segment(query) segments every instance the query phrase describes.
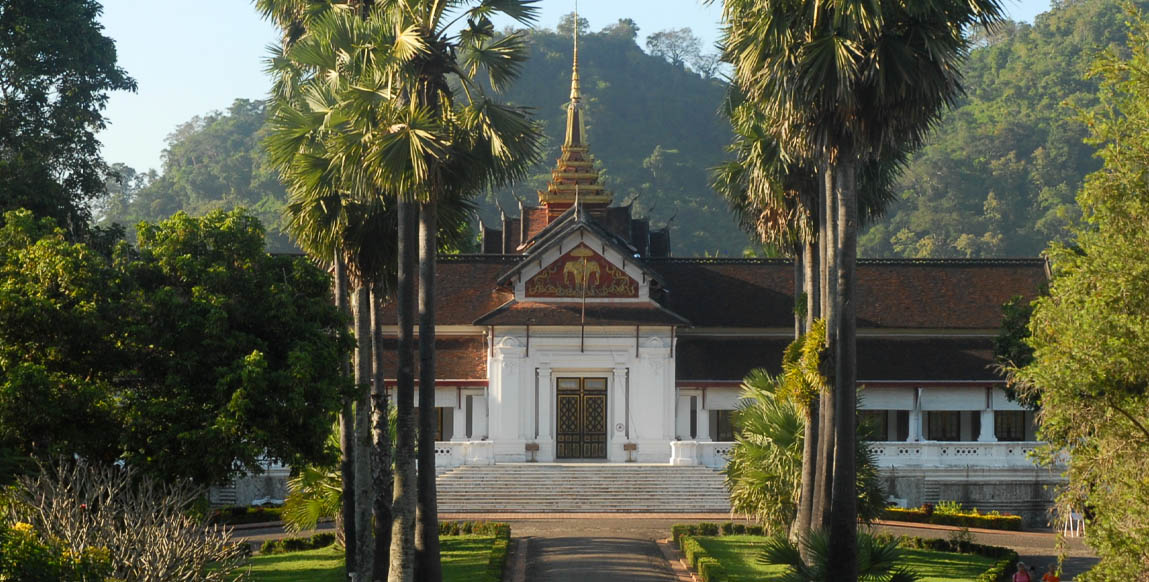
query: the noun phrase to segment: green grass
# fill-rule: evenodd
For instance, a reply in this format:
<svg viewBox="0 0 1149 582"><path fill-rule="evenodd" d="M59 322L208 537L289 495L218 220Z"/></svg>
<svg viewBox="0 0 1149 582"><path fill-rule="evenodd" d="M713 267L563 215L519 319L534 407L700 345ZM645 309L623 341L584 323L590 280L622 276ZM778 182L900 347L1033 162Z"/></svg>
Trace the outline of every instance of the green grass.
<svg viewBox="0 0 1149 582"><path fill-rule="evenodd" d="M311 582L342 582L345 578L342 550L333 546L325 548L291 553L252 557L251 564L251 582L293 582L304 580ZM474 536L445 536L440 538L444 578L445 582L494 582L486 572L487 560L494 538Z"/></svg>
<svg viewBox="0 0 1149 582"><path fill-rule="evenodd" d="M760 545L766 538L757 536L734 535L718 537L701 537L697 538L706 551L721 563L729 575L729 582L769 582L778 579L785 567L764 565L757 562L757 557L760 552ZM922 575L923 582L967 582L975 578L991 566L994 561L980 556L921 550L905 550L908 560L906 566Z"/></svg>

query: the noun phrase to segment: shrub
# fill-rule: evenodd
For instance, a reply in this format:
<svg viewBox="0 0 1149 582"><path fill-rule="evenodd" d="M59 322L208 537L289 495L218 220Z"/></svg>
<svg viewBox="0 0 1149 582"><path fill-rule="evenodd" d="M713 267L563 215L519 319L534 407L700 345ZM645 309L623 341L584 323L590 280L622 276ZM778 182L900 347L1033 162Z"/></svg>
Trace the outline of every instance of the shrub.
<svg viewBox="0 0 1149 582"><path fill-rule="evenodd" d="M131 468L111 466L93 466L80 462L67 462L51 467L42 467L37 475L21 477L11 492L11 505L8 510L12 518L29 524L43 539L62 540L60 550L83 556L83 548L107 548L112 578L137 582L229 582L235 579L245 556L229 530L208 525L188 512L203 491L184 482L162 482L135 473Z"/></svg>
<svg viewBox="0 0 1149 582"><path fill-rule="evenodd" d="M750 525L746 527L746 534L749 535L761 536L765 535L765 531L763 526L757 525Z"/></svg>
<svg viewBox="0 0 1149 582"><path fill-rule="evenodd" d="M277 507L256 507L230 506L213 510L210 514L210 523L222 525L240 525L256 523L277 522L282 521L283 508Z"/></svg>
<svg viewBox="0 0 1149 582"><path fill-rule="evenodd" d="M734 524L731 522L726 522L720 525L721 535L732 535L734 530Z"/></svg>
<svg viewBox="0 0 1149 582"><path fill-rule="evenodd" d="M957 501L939 501L934 508L933 512L936 514L947 515L959 515L963 513L963 504Z"/></svg>
<svg viewBox="0 0 1149 582"><path fill-rule="evenodd" d="M995 512L983 515L974 510L968 513L951 514L938 512L935 508L930 514L923 509L906 509L890 507L883 511L882 518L889 520L946 525L1015 531L1020 531L1022 527L1022 518L1016 515L1002 514Z"/></svg>
<svg viewBox="0 0 1149 582"><path fill-rule="evenodd" d="M707 536L714 536L719 535L719 528L717 524L713 523L706 522L698 523L698 535Z"/></svg>
<svg viewBox="0 0 1149 582"><path fill-rule="evenodd" d="M737 535L741 535L746 533L747 527L745 524L737 523L733 525L733 533Z"/></svg>
<svg viewBox="0 0 1149 582"><path fill-rule="evenodd" d="M42 539L30 524L19 522L9 527L0 524L0 580L13 580L21 582L93 582L103 580L112 572L108 549L90 547L77 554L55 543Z"/></svg>
<svg viewBox="0 0 1149 582"><path fill-rule="evenodd" d="M324 532L315 534L309 537L294 537L284 538L277 540L267 540L261 545L260 554L277 554L323 548L332 545L337 540L333 533Z"/></svg>

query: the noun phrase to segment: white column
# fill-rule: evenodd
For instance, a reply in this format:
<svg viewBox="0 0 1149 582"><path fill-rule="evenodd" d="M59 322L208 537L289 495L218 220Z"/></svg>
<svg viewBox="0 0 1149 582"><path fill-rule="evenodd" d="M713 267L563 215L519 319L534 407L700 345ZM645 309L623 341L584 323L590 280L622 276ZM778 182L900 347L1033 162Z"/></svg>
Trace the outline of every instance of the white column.
<svg viewBox="0 0 1149 582"><path fill-rule="evenodd" d="M993 388L986 388L986 399L985 406L981 412L980 421L980 433L976 439L980 442L996 442L995 427L992 392Z"/></svg>
<svg viewBox="0 0 1149 582"><path fill-rule="evenodd" d="M538 367L539 395L538 394L539 401L538 405L539 415L539 430L538 441L553 441L551 425L552 426L554 413L551 406L551 393L553 392L552 375L551 367Z"/></svg>
<svg viewBox="0 0 1149 582"><path fill-rule="evenodd" d="M922 441L922 415L920 399L921 393L921 388L915 388L912 396L914 400L913 407L910 411L909 416L909 422L908 441L913 442Z"/></svg>
<svg viewBox="0 0 1149 582"><path fill-rule="evenodd" d="M708 442L712 440L710 436L709 417L709 410L706 401L706 392L704 388L697 400L698 404L697 413L697 421L696 430L697 428L696 440L702 442Z"/></svg>
<svg viewBox="0 0 1149 582"><path fill-rule="evenodd" d="M610 441L616 440L621 441L625 440L626 413L627 409L626 394L626 367L615 367L612 371L612 385L611 390L613 397L614 410L609 416L614 420L608 428L608 432L611 436ZM620 425L624 428L621 432L617 430Z"/></svg>

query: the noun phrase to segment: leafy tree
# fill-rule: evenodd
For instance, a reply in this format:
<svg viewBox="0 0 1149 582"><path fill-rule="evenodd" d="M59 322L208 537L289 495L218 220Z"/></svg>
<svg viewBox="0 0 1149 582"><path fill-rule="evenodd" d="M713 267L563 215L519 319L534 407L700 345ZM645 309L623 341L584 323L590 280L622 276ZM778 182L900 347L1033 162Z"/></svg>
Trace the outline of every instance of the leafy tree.
<svg viewBox="0 0 1149 582"><path fill-rule="evenodd" d="M669 29L649 35L646 42L647 49L652 55L666 59L672 64L679 67L684 67L686 63L695 60L700 54L701 41L690 29L690 28Z"/></svg>
<svg viewBox="0 0 1149 582"><path fill-rule="evenodd" d="M994 341L995 365L1004 370L1028 366L1033 360L1033 348L1026 342L1031 336L1029 328L1034 306L1019 296L1015 296L1002 305L1002 327ZM1019 392L1014 385L1008 383L1004 388L1007 397L1035 410L1039 405L1039 401L1034 398L1035 394Z"/></svg>
<svg viewBox="0 0 1149 582"><path fill-rule="evenodd" d="M125 293L120 278L105 258L84 245L70 242L50 218L37 218L28 210L6 212L0 227L0 469L0 483L35 468L32 463L75 454L101 461L113 461L119 454L120 423L112 385L118 369L129 367L117 345L118 325Z"/></svg>
<svg viewBox="0 0 1149 582"><path fill-rule="evenodd" d="M1024 394L1041 401L1039 437L1049 442L1046 460L1068 458L1068 485L1058 498L1059 510L1087 513L1086 539L1102 560L1080 580L1139 579L1149 568L1149 448L1149 265L1144 249L1149 248L1149 189L1145 180L1149 166L1149 22L1133 13L1127 50L1108 50L1095 65L1092 74L1101 80L1100 109L1081 116L1091 130L1091 143L1101 146L1102 169L1090 175L1077 197L1083 213L1083 226L1074 231L1073 246L1053 245L1048 251L1054 272L1048 296L1036 300L1029 329L1034 362L1013 372Z"/></svg>
<svg viewBox="0 0 1149 582"><path fill-rule="evenodd" d="M318 461L327 457L323 445L334 404L345 387L333 373L347 346L337 312L327 304L327 276L298 258L267 256L257 220L241 212L214 213L196 220L182 214L155 225L141 224L139 251L121 244L112 260L81 244L68 242L50 219L36 220L29 211L9 212L0 231L0 318L0 448L24 458L47 460L74 454L96 462L120 460L164 479L191 478L202 484L218 483L243 472L259 472L261 460Z"/></svg>
<svg viewBox="0 0 1149 582"><path fill-rule="evenodd" d="M37 216L52 217L74 239L84 233L91 214L87 205L104 194L108 168L100 156L96 133L106 126L102 113L110 91L135 90L136 84L116 63L114 41L104 36L97 20L102 8L95 0L8 0L0 4L0 213L26 207Z"/></svg>
<svg viewBox="0 0 1149 582"><path fill-rule="evenodd" d="M347 387L335 372L348 346L339 315L327 302L329 281L325 274L299 258L267 255L259 220L241 211L216 211L196 219L180 213L163 222L138 226L138 252L120 252L116 264L132 281L125 342L134 368L121 371L124 460L158 474L189 476L204 484L222 481L241 471L258 472L263 457L298 462L326 457L324 444L339 397Z"/></svg>

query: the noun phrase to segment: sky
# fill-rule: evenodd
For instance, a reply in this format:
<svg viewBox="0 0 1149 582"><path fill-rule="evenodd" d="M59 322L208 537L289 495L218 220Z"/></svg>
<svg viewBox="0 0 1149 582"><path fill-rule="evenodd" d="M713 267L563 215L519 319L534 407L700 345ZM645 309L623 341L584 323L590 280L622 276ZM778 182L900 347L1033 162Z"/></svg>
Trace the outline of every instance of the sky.
<svg viewBox="0 0 1149 582"><path fill-rule="evenodd" d="M279 38L275 28L263 20L249 0L104 0L101 21L107 35L116 41L119 65L138 81L137 93L118 92L111 94L105 114L109 127L99 134L104 158L109 163L123 162L137 170L160 169L167 136L180 124L198 115L225 109L237 98L263 99L271 84L263 70L268 46ZM580 0L580 16L587 19L593 32L626 17L638 23L642 47L648 34L667 29L689 27L703 42L703 47L712 47L718 40L722 1L718 0L707 6L700 0ZM1035 15L1049 9L1049 0L1003 0L1012 19L1032 22ZM554 28L561 16L572 11L574 0L542 0L538 27Z"/></svg>

